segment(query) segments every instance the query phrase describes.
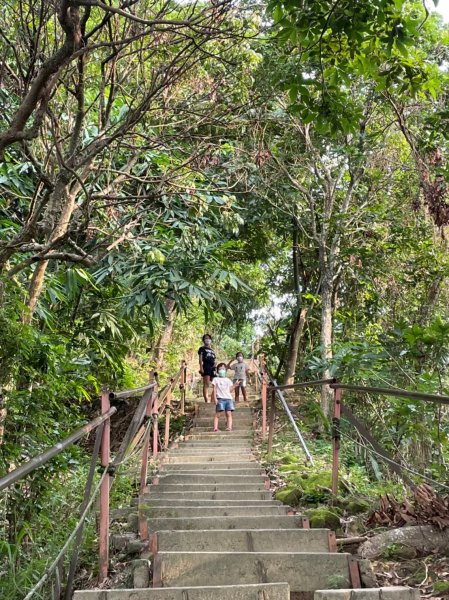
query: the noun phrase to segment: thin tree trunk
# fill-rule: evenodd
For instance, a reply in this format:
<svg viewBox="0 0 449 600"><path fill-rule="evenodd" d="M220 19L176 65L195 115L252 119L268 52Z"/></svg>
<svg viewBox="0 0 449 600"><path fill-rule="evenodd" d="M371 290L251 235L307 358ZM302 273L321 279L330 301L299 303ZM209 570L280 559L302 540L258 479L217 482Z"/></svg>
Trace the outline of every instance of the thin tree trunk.
<svg viewBox="0 0 449 600"><path fill-rule="evenodd" d="M291 331L286 366L284 380L284 384L292 384L294 381L299 350L299 344L303 332L308 311L308 307L301 307L298 311Z"/></svg>
<svg viewBox="0 0 449 600"><path fill-rule="evenodd" d="M49 262L47 259L39 262L36 267L31 280L28 295L27 307L29 311L24 314L23 321L26 325L30 323L38 300L42 291L47 267Z"/></svg>
<svg viewBox="0 0 449 600"><path fill-rule="evenodd" d="M171 339L176 313L174 309L175 304L174 300L168 299L165 304L167 312L167 317L162 331L153 352L152 362L155 366L155 371L160 371L162 368L164 357Z"/></svg>
<svg viewBox="0 0 449 600"><path fill-rule="evenodd" d="M324 246L320 250L321 282L321 332L320 336L321 348L321 355L324 362L328 363L333 357L332 345L333 337L332 306L333 284L333 266L331 261L327 255ZM328 385L324 385L321 391L321 406L324 413L329 417L331 416L332 396L332 392ZM330 371L326 365L322 375L324 379L330 378Z"/></svg>

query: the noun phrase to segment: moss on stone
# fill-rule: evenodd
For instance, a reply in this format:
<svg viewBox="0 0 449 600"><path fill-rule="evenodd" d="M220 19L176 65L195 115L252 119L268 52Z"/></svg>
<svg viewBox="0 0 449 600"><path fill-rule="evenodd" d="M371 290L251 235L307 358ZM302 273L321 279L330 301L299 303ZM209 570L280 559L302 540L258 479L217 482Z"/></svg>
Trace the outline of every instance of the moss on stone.
<svg viewBox="0 0 449 600"><path fill-rule="evenodd" d="M313 528L328 528L334 530L338 529L340 526L340 518L335 508L331 510L331 509L320 507L321 508L311 509L305 512L309 518L310 522L310 526Z"/></svg>
<svg viewBox="0 0 449 600"><path fill-rule="evenodd" d="M287 486L277 491L275 495L276 499L289 506L296 506L299 502L303 493L301 489L295 486Z"/></svg>
<svg viewBox="0 0 449 600"><path fill-rule="evenodd" d="M354 515L362 513L368 511L370 507L369 503L365 500L357 499L350 499L346 506L346 508L349 514Z"/></svg>
<svg viewBox="0 0 449 600"><path fill-rule="evenodd" d="M447 595L449 595L449 581L435 581L433 585L433 592L436 593Z"/></svg>

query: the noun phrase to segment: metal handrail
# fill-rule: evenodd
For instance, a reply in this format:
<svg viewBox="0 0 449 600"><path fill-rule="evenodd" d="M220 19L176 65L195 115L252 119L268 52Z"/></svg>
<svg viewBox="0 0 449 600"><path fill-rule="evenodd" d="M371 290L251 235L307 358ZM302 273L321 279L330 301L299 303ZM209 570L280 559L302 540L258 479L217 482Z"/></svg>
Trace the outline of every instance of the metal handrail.
<svg viewBox="0 0 449 600"><path fill-rule="evenodd" d="M302 435L299 429L288 405L281 390L276 381L270 377L270 381L274 384L272 388L280 400L291 424L299 440L306 455L307 459L312 466L314 464L313 459L309 451Z"/></svg>
<svg viewBox="0 0 449 600"><path fill-rule="evenodd" d="M413 398L426 401L436 402L442 404L449 404L449 396L416 392L395 388L383 388L379 387L365 386L346 384L342 384L334 381L334 382L330 384L330 388L335 389L344 389L354 391L374 393L399 397Z"/></svg>
<svg viewBox="0 0 449 600"><path fill-rule="evenodd" d="M119 392L111 392L104 388L101 397L101 408L102 414L44 452L35 457L0 479L0 491L4 490L41 466L87 434L97 429L97 435L91 460L79 521L53 562L25 598L29 600L56 572L56 586L53 591L60 597L60 577L59 570L62 560L74 538L75 543L65 595L66 600L71 596L74 575L85 519L96 497L100 492L99 545L100 569L100 578L106 579L108 568L109 528L109 493L115 468L124 462L123 455L118 464L110 463L110 419L117 411L117 407L110 407L110 400L123 399L143 394L130 425L125 435L126 441L125 453L134 440L135 431L143 422L145 418L154 417L144 429L145 433L143 443L140 494L145 493L148 459L150 429L153 433L153 454L157 457L158 429L157 417L164 407L169 405L171 392L178 381L180 381L181 397L181 410L184 411L186 373L187 365L184 360L179 370L162 391L162 401L158 403L157 380L145 386ZM92 486L101 445L101 455L102 475L92 495ZM147 525L141 532L146 534L142 539L148 539ZM169 424L169 410L166 414L166 429ZM116 463L120 450L116 456Z"/></svg>
<svg viewBox="0 0 449 600"><path fill-rule="evenodd" d="M157 384L155 381L147 385L129 390L125 390L120 392L109 392L109 399L123 399L137 396L146 391L155 387Z"/></svg>
<svg viewBox="0 0 449 600"><path fill-rule="evenodd" d="M314 380L298 383L293 384L277 385L269 385L269 389L283 390L288 389L297 389L302 388L313 387L328 384L335 384L337 380L334 378L330 379ZM273 382L274 380L269 379Z"/></svg>
<svg viewBox="0 0 449 600"><path fill-rule="evenodd" d="M41 467L51 459L56 456L68 447L73 444L87 434L94 430L116 413L117 409L113 406L109 411L94 419L71 434L61 442L56 444L42 453L23 464L0 479L0 492L5 489L36 469Z"/></svg>

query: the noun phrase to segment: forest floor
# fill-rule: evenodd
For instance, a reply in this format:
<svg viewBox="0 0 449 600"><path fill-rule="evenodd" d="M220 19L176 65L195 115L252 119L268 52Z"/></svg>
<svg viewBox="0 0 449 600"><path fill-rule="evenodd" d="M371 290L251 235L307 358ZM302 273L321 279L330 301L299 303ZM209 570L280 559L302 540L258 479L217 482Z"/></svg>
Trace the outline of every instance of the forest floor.
<svg viewBox="0 0 449 600"><path fill-rule="evenodd" d="M357 454L357 446L342 443L339 491L337 499L332 499L330 489L332 452L330 434L322 431L316 425L317 420L310 414L299 424L314 462L313 467L305 459L305 455L286 417L279 411L276 416L273 449L270 456L267 451L267 442L260 437L256 440L262 462L270 477L275 497L308 516L312 527L327 527L336 531L339 550L359 555L362 542L383 532L395 529L394 524L379 526L372 517L385 505L385 497L398 499L397 505L402 507L402 502L411 507L414 501L412 494L401 482L382 469L382 479L372 468L365 454ZM367 576L370 585L385 586L406 585L420 589L421 596L428 598L449 598L449 543L444 552L439 548L421 555L419 551L389 542L383 549L380 554L370 560L371 568ZM445 520L448 515L449 498L442 498L444 514L440 529L446 530ZM294 399L290 397L289 402L299 413ZM355 543L347 543L352 538Z"/></svg>

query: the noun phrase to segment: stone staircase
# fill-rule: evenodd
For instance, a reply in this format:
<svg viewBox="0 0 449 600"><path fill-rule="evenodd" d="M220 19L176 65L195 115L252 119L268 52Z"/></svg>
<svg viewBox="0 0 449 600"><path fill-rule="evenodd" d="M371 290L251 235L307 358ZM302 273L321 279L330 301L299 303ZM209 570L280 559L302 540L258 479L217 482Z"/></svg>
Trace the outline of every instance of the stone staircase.
<svg viewBox="0 0 449 600"><path fill-rule="evenodd" d="M234 431L214 433L211 428L215 405L200 403L196 406L194 426L184 440L170 450L162 463L159 474L149 487L145 507L150 535L150 553L147 557L152 565L152 585L148 583L148 562L144 562L143 578L135 577L135 588L127 590L75 591L74 600L287 600L312 598L315 591L331 588L349 588L360 587L358 566L351 555L335 552L335 536L326 529L309 529L307 520L271 497L268 479L251 451L254 426L251 405L238 404L234 417ZM137 533L138 517L135 506L115 513L114 518L126 518L129 528ZM219 427L225 427L223 419Z"/></svg>

